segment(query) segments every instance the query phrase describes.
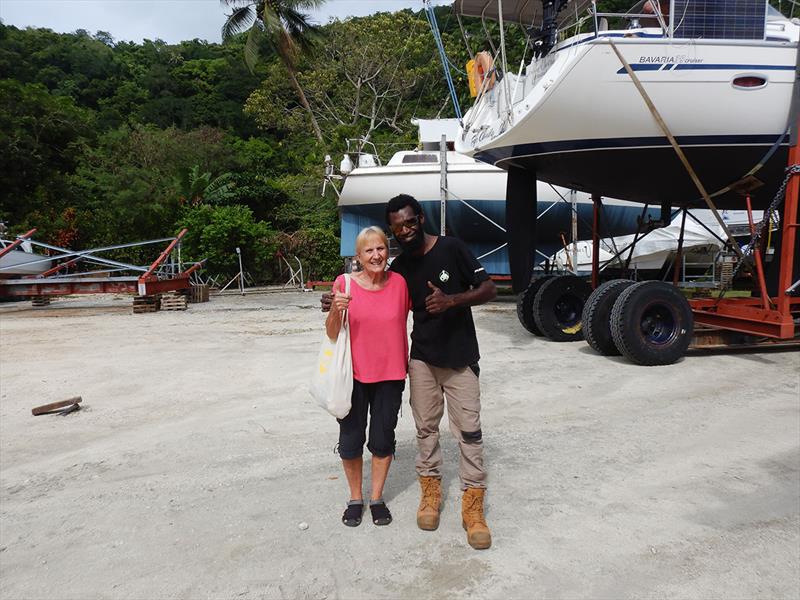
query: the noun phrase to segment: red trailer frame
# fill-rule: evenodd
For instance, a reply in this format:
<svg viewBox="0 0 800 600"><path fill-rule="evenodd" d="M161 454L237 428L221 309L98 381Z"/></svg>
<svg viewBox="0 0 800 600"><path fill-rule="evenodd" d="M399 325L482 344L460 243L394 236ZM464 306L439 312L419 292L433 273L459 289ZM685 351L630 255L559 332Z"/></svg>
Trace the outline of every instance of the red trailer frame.
<svg viewBox="0 0 800 600"><path fill-rule="evenodd" d="M792 297L787 293L792 283L797 238L798 218L798 198L800 194L800 126L789 152L788 166L790 173L785 192L784 208L781 221L782 233L777 296L769 297L761 268L760 248L753 249L759 274L758 283L760 298L693 299L689 301L697 324L721 328L752 335L778 339L792 339L796 334L793 313L800 313L800 297Z"/></svg>

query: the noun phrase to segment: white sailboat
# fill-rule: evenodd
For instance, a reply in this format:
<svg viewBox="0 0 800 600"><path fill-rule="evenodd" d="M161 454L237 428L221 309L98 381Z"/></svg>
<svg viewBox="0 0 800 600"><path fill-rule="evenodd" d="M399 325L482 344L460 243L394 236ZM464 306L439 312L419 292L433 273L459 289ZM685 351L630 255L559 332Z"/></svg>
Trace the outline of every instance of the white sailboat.
<svg viewBox="0 0 800 600"><path fill-rule="evenodd" d="M466 114L454 148L458 151L503 168L523 168L545 182L627 200L662 204L703 206L701 196L625 68L627 63L642 85L704 185L720 208L744 208L738 190L750 192L755 206L763 207L775 195L787 160L791 97L796 76L800 21L787 19L763 0L644 0L625 14L625 29L604 30L603 21L613 15L589 14L592 32L577 33L579 18L593 2L585 0L456 0L454 7L459 14L513 22L529 28L532 59L515 73L504 63L502 47L493 64L504 71L502 79L485 77L482 92Z"/></svg>
<svg viewBox="0 0 800 600"><path fill-rule="evenodd" d="M338 201L341 217L341 256L352 257L355 253L355 237L362 228L373 225L383 226L385 222L384 207L389 198L401 193L412 195L422 204L430 233L441 233L442 199L442 174L445 174L445 232L463 239L491 274L509 275L505 204L508 173L504 170L448 149L442 166L439 147L442 133L451 146L458 132L458 121L454 119L419 120L415 121L419 128L419 149L396 152L386 165L382 165L374 152L358 151L346 156L341 169L345 175ZM538 181L538 206L539 258L545 259L573 237L571 229L573 207L576 212L578 238L591 237L592 204L590 195L582 192L571 193L569 189ZM619 235L636 231L638 218L642 216L642 207L631 202L604 198L608 235ZM654 210L645 213L645 218L658 216Z"/></svg>

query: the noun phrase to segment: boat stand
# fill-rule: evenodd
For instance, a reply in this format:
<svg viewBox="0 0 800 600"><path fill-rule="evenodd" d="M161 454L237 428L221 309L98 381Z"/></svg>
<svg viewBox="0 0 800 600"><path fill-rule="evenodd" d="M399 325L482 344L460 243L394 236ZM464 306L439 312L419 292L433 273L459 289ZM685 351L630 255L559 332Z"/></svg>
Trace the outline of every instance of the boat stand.
<svg viewBox="0 0 800 600"><path fill-rule="evenodd" d="M34 297L34 305L47 305L52 296L105 293L132 294L140 301L157 306L156 297L160 294L191 289L191 275L201 267L205 261L199 262L184 270L180 258L180 242L188 230L184 228L176 237L109 246L77 251L48 244L30 239L36 231L34 228L0 251L0 257L24 241L54 253L31 263L61 261L56 266L38 275L4 279L0 279L0 297ZM136 265L122 262L102 256L101 254L127 248L139 248L165 242L170 242L154 262L148 265ZM103 268L99 270L85 270L65 272L80 264L90 269Z"/></svg>

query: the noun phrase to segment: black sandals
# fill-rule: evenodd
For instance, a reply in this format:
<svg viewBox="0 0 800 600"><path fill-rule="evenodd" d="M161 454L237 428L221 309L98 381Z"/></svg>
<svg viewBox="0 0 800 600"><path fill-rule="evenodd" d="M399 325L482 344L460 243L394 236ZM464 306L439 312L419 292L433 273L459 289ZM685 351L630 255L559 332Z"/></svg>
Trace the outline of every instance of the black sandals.
<svg viewBox="0 0 800 600"><path fill-rule="evenodd" d="M392 516L384 501L380 500L375 502L370 502L370 510L373 522L376 526L384 526L390 524L392 521Z"/></svg>
<svg viewBox="0 0 800 600"><path fill-rule="evenodd" d="M364 506L363 500L352 500L348 502L347 507L343 514L342 519L343 524L349 527L355 527L361 524Z"/></svg>

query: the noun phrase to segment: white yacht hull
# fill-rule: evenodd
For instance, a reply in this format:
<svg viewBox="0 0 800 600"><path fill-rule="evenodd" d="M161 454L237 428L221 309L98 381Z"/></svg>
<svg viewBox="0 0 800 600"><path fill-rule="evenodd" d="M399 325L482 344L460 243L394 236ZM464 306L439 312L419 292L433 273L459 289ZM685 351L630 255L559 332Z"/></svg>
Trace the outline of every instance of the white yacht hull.
<svg viewBox="0 0 800 600"><path fill-rule="evenodd" d="M456 139L456 150L505 169L519 167L535 173L538 179L566 187L639 202L701 205L700 195L610 44L615 44L637 76L710 194L734 182L756 165L778 141L775 152L751 182L754 205L763 207L769 203L782 178L788 148L787 125L797 58L796 42L759 41L681 40L656 37L614 37L612 33L605 37L581 36L563 42L556 51L529 67L529 75L518 78L511 73L483 96L464 118L465 125ZM719 207L742 208L741 196L728 191L716 197ZM745 76L764 78L763 87L737 88L732 81Z"/></svg>
<svg viewBox="0 0 800 600"><path fill-rule="evenodd" d="M463 239L480 258L488 271L494 274L509 274L506 226L506 198L508 173L504 170L468 159L453 152L448 152L447 178L448 200L446 204L445 228L447 233ZM422 205L426 218L426 228L431 233L440 233L441 197L441 171L438 164L412 165L390 164L386 166L357 168L347 176L340 194L339 204L341 215L341 256L355 255L355 237L362 228L373 225L385 226L385 203L394 196L403 193L415 197ZM536 190L538 213L537 222L528 224L536 231L536 248L540 258L546 258L563 245L562 237L571 239L572 212L570 190L538 181ZM620 235L636 231L638 217L659 218L656 208L643 213L641 206L627 201L604 198L604 230L610 235ZM589 194L577 192L574 198L578 215L578 238L585 239L591 237L593 205Z"/></svg>

